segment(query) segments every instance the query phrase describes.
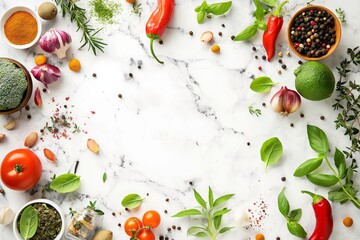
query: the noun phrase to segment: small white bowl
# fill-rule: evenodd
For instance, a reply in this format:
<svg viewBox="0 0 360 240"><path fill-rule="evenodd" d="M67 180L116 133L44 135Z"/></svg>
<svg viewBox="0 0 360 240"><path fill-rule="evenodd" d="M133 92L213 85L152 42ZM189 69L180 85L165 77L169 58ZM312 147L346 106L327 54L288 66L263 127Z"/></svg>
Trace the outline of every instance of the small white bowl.
<svg viewBox="0 0 360 240"><path fill-rule="evenodd" d="M27 7L23 6L16 6L14 7L9 9L1 16L0 23L0 30L1 36L6 43L10 46L17 49L26 49L32 47L39 39L41 35L42 29L42 27L40 19L36 13L34 11ZM31 42L27 44L21 45L17 45L10 42L5 35L4 28L6 22L12 14L19 11L24 11L29 13L36 19L38 31L36 36L35 39Z"/></svg>
<svg viewBox="0 0 360 240"><path fill-rule="evenodd" d="M32 201L31 201L23 205L20 209L16 214L13 223L13 232L15 236L16 240L24 240L24 239L20 234L17 225L17 221L19 217L21 212L28 206L37 203L44 203L54 207L59 214L61 218L62 223L60 232L56 238L53 240L60 240L63 236L65 232L65 218L63 213L61 209L57 204L50 200L44 199L37 199Z"/></svg>

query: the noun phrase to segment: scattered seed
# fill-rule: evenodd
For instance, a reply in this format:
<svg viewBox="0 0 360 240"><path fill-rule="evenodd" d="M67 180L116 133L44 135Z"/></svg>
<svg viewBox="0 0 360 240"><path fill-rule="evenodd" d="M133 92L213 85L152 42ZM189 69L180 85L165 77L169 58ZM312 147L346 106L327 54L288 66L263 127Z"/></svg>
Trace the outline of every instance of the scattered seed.
<svg viewBox="0 0 360 240"><path fill-rule="evenodd" d="M247 142L247 146L250 146L250 142Z"/></svg>
<svg viewBox="0 0 360 240"><path fill-rule="evenodd" d="M300 59L298 62L299 65L302 65L303 63Z"/></svg>
<svg viewBox="0 0 360 240"><path fill-rule="evenodd" d="M91 75L95 78L98 76L96 75L98 74L94 73Z"/></svg>
<svg viewBox="0 0 360 240"><path fill-rule="evenodd" d="M118 223L118 226L121 227L121 223Z"/></svg>
<svg viewBox="0 0 360 240"><path fill-rule="evenodd" d="M280 51L278 54L279 57L282 57L283 55L282 51L281 53Z"/></svg>
<svg viewBox="0 0 360 240"><path fill-rule="evenodd" d="M168 226L167 231L170 232L171 230L170 226L169 228Z"/></svg>
<svg viewBox="0 0 360 240"><path fill-rule="evenodd" d="M47 89L45 88L44 87L42 91L45 93L47 92Z"/></svg>
<svg viewBox="0 0 360 240"><path fill-rule="evenodd" d="M257 51L256 47L252 47L252 49L255 53L256 49Z"/></svg>
<svg viewBox="0 0 360 240"><path fill-rule="evenodd" d="M56 155L49 149L48 148L44 148L43 152L45 157L50 161L56 163L57 161Z"/></svg>
<svg viewBox="0 0 360 240"><path fill-rule="evenodd" d="M284 64L283 63L281 67L283 68L281 69L286 69L288 67Z"/></svg>
<svg viewBox="0 0 360 240"><path fill-rule="evenodd" d="M262 57L263 60L266 60L266 56L264 54Z"/></svg>
<svg viewBox="0 0 360 240"><path fill-rule="evenodd" d="M220 46L216 44L211 47L211 51L214 53L219 53L220 51Z"/></svg>
<svg viewBox="0 0 360 240"><path fill-rule="evenodd" d="M15 128L16 124L16 122L15 121L11 121L7 123L4 125L4 128L7 130L13 130Z"/></svg>
<svg viewBox="0 0 360 240"><path fill-rule="evenodd" d="M258 57L259 56L255 55L255 59L258 59Z"/></svg>
<svg viewBox="0 0 360 240"><path fill-rule="evenodd" d="M225 24L221 24L222 27L225 28Z"/></svg>
<svg viewBox="0 0 360 240"><path fill-rule="evenodd" d="M260 70L261 72L262 68L261 66L260 66L258 66L258 70Z"/></svg>
<svg viewBox="0 0 360 240"><path fill-rule="evenodd" d="M0 141L1 141L7 136L5 134L1 133L0 134Z"/></svg>
<svg viewBox="0 0 360 240"><path fill-rule="evenodd" d="M321 120L325 120L325 117L323 116L320 117Z"/></svg>
<svg viewBox="0 0 360 240"><path fill-rule="evenodd" d="M291 122L290 127L294 127L294 124L292 123Z"/></svg>
<svg viewBox="0 0 360 240"><path fill-rule="evenodd" d="M343 224L347 227L351 227L353 224L353 219L350 217L345 217L343 220Z"/></svg>
<svg viewBox="0 0 360 240"><path fill-rule="evenodd" d="M221 36L222 36L222 32L218 32L218 35Z"/></svg>
<svg viewBox="0 0 360 240"><path fill-rule="evenodd" d="M277 71L278 74L282 74L282 72L279 68Z"/></svg>
<svg viewBox="0 0 360 240"><path fill-rule="evenodd" d="M189 185L191 185L192 187L193 183L192 180L191 182L190 180Z"/></svg>
<svg viewBox="0 0 360 240"><path fill-rule="evenodd" d="M133 78L133 74L131 73L129 73L129 77L132 78Z"/></svg>
<svg viewBox="0 0 360 240"><path fill-rule="evenodd" d="M129 211L129 208L125 208L125 211Z"/></svg>
<svg viewBox="0 0 360 240"><path fill-rule="evenodd" d="M87 146L90 151L96 154L99 153L99 146L95 140L89 138L87 141Z"/></svg>
<svg viewBox="0 0 360 240"><path fill-rule="evenodd" d="M304 116L303 112L302 114L301 112L300 117L303 118Z"/></svg>
<svg viewBox="0 0 360 240"><path fill-rule="evenodd" d="M163 40L159 40L159 44L162 45L163 44Z"/></svg>
<svg viewBox="0 0 360 240"><path fill-rule="evenodd" d="M26 147L31 147L35 145L38 139L38 134L36 132L32 132L25 138L24 145Z"/></svg>
<svg viewBox="0 0 360 240"><path fill-rule="evenodd" d="M277 61L281 64L283 62L282 59L280 59Z"/></svg>
<svg viewBox="0 0 360 240"><path fill-rule="evenodd" d="M26 118L31 119L31 115L30 114L26 116L28 117Z"/></svg>
<svg viewBox="0 0 360 240"><path fill-rule="evenodd" d="M258 240L265 240L265 238L263 234L259 233L260 234L257 234L255 239Z"/></svg>
<svg viewBox="0 0 360 240"><path fill-rule="evenodd" d="M28 110L31 108L27 105L26 105L25 110L29 111Z"/></svg>
<svg viewBox="0 0 360 240"><path fill-rule="evenodd" d="M276 237L276 240L280 240L280 237Z"/></svg>
<svg viewBox="0 0 360 240"><path fill-rule="evenodd" d="M4 189L1 188L0 191L0 192L3 196L5 193Z"/></svg>
<svg viewBox="0 0 360 240"><path fill-rule="evenodd" d="M264 101L262 104L263 107L266 107L266 103Z"/></svg>
<svg viewBox="0 0 360 240"><path fill-rule="evenodd" d="M116 213L114 212L111 213L113 214L111 215L116 216Z"/></svg>
<svg viewBox="0 0 360 240"><path fill-rule="evenodd" d="M193 31L189 31L189 35L192 36L193 36Z"/></svg>
<svg viewBox="0 0 360 240"><path fill-rule="evenodd" d="M234 40L235 38L235 36L233 34L231 37L231 40Z"/></svg>
<svg viewBox="0 0 360 240"><path fill-rule="evenodd" d="M178 225L177 230L181 230L181 227L179 226Z"/></svg>
<svg viewBox="0 0 360 240"><path fill-rule="evenodd" d="M291 53L289 52L286 53L287 56L291 56Z"/></svg>
<svg viewBox="0 0 360 240"><path fill-rule="evenodd" d="M166 202L169 202L169 198L166 198Z"/></svg>
<svg viewBox="0 0 360 240"><path fill-rule="evenodd" d="M164 213L167 214L169 212L166 210L164 210Z"/></svg>
<svg viewBox="0 0 360 240"><path fill-rule="evenodd" d="M122 94L120 92L118 95L118 98L122 98Z"/></svg>
<svg viewBox="0 0 360 240"><path fill-rule="evenodd" d="M281 181L285 182L283 181L286 181L286 177L282 177L281 180Z"/></svg>
<svg viewBox="0 0 360 240"><path fill-rule="evenodd" d="M174 226L173 224L172 229L174 229L175 231L176 227L175 224Z"/></svg>

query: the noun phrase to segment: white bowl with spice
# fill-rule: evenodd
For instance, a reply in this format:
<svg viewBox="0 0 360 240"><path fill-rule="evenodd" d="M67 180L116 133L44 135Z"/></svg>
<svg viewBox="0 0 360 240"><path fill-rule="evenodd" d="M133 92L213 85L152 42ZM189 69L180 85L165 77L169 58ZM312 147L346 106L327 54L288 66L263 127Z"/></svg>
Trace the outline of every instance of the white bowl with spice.
<svg viewBox="0 0 360 240"><path fill-rule="evenodd" d="M42 27L41 22L37 14L31 9L27 7L23 6L17 6L9 9L1 16L0 23L1 31L0 29L1 36L6 43L10 46L17 49L26 49L32 47L39 39L41 35Z"/></svg>
<svg viewBox="0 0 360 240"><path fill-rule="evenodd" d="M50 200L46 199L37 199L27 203L22 206L15 216L13 223L13 232L15 236L16 240L24 240L24 237L20 234L20 230L19 228L20 224L20 220L23 214L27 211L25 216L23 220L30 219L33 217L31 211L35 212L38 219L38 226L35 230L35 235L38 234L44 237L48 240L59 240L63 237L65 230L65 218L63 213L61 209L57 204ZM29 206L34 207L35 211L33 209L27 210ZM43 223L48 224L45 227ZM44 236L44 234L48 234L48 236ZM28 238L35 237L32 236Z"/></svg>

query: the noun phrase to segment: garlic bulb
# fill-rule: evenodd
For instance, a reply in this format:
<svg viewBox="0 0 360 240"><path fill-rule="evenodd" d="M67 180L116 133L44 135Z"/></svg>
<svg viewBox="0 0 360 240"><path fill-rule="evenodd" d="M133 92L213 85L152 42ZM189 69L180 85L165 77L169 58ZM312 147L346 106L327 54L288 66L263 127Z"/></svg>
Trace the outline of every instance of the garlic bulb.
<svg viewBox="0 0 360 240"><path fill-rule="evenodd" d="M5 225L7 225L11 223L14 219L15 215L13 211L11 211L13 210L7 207L3 207L3 208L0 214L0 224Z"/></svg>
<svg viewBox="0 0 360 240"><path fill-rule="evenodd" d="M72 40L70 35L66 32L59 29L50 29L42 36L39 42L40 47L46 52L55 54L61 59L65 57L66 57L66 52L69 47Z"/></svg>
<svg viewBox="0 0 360 240"><path fill-rule="evenodd" d="M298 110L301 104L301 98L299 94L296 91L288 89L286 89L288 88L283 86L272 98L270 102L271 105L275 111L280 113L284 116L285 116Z"/></svg>
<svg viewBox="0 0 360 240"><path fill-rule="evenodd" d="M41 82L42 82L47 88L49 83L50 84L58 80L60 80L59 79L61 75L60 69L55 66L48 64L42 64L44 65L36 66L31 70L31 72L35 78Z"/></svg>

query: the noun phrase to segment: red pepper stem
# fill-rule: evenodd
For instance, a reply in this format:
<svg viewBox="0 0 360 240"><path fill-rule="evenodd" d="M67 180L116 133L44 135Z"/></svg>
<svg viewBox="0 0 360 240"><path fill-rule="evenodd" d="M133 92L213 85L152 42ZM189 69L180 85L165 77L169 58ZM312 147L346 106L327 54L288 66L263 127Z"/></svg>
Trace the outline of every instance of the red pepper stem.
<svg viewBox="0 0 360 240"><path fill-rule="evenodd" d="M308 191L303 190L300 192L305 193L311 196L313 200L312 202L313 204L317 204L318 203L324 199L322 196L312 193Z"/></svg>
<svg viewBox="0 0 360 240"><path fill-rule="evenodd" d="M285 4L289 2L290 1L286 0L280 4L272 13L273 16L278 17L282 17L282 9Z"/></svg>
<svg viewBox="0 0 360 240"><path fill-rule="evenodd" d="M153 56L158 63L163 64L164 64L164 62L158 59L154 52L153 47L154 38L150 38L150 49Z"/></svg>

